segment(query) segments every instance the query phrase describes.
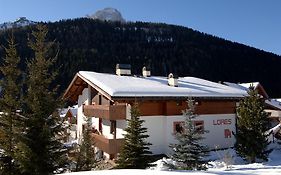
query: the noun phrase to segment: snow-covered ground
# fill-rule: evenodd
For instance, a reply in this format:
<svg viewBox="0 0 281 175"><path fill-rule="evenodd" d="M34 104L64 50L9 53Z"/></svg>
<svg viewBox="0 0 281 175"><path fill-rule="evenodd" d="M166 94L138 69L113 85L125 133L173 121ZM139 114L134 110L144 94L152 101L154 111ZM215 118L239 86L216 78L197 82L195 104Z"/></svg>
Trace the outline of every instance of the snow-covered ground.
<svg viewBox="0 0 281 175"><path fill-rule="evenodd" d="M146 170L128 170L124 169L120 170L112 170L92 171L69 173L63 175L130 175L154 175L158 174L165 175L176 175L185 174L208 175L276 175L281 174L281 145L274 144L270 146L275 149L270 153L268 162L248 164L246 164L240 157L236 155L235 150L231 149L220 151L214 151L210 153L209 159L214 160L209 162L210 164L208 171L175 171L170 170L166 167L164 162L169 162L171 161L164 158L155 162L156 166L150 169ZM225 161L229 163L229 167L227 169Z"/></svg>

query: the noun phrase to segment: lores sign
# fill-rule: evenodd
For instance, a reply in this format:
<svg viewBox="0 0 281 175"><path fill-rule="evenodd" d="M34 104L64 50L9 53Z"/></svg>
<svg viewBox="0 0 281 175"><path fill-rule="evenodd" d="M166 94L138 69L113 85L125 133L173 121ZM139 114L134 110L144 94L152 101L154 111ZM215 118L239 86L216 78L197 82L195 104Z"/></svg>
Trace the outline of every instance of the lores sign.
<svg viewBox="0 0 281 175"><path fill-rule="evenodd" d="M218 120L213 120L213 125L217 126L226 125L230 125L232 124L232 120L230 119L216 119ZM224 129L224 137L227 138L231 138L231 134L232 136L230 129Z"/></svg>
<svg viewBox="0 0 281 175"><path fill-rule="evenodd" d="M231 125L232 122L231 119L219 119L217 120L213 120L213 125Z"/></svg>

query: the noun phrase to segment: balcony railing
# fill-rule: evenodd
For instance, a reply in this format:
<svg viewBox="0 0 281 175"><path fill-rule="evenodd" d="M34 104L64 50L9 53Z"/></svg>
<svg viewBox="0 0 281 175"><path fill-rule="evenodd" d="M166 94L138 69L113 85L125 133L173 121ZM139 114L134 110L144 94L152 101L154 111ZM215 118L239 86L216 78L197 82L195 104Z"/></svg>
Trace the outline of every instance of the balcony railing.
<svg viewBox="0 0 281 175"><path fill-rule="evenodd" d="M119 153L122 145L124 141L124 139L110 139L106 138L102 135L100 135L93 133L92 136L94 140L94 145L105 152L109 154L114 154Z"/></svg>
<svg viewBox="0 0 281 175"><path fill-rule="evenodd" d="M123 105L84 105L83 110L85 116L93 117L102 118L110 120L121 120L126 119L126 113L127 115L126 106L125 104Z"/></svg>

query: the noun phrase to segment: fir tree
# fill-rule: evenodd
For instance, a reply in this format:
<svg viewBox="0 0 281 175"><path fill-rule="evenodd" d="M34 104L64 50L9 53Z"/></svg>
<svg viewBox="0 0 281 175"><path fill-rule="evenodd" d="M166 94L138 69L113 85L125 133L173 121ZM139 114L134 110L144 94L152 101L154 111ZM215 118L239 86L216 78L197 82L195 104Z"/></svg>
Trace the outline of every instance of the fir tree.
<svg viewBox="0 0 281 175"><path fill-rule="evenodd" d="M8 47L4 48L6 52L6 57L3 59L4 63L0 68L3 78L0 83L1 90L0 107L1 111L0 120L0 151L1 149L0 158L0 173L10 175L15 174L19 174L19 163L17 159L18 155L17 156L19 145L20 139L22 132L23 127L22 122L21 115L17 113L20 108L21 100L21 71L19 68L20 59L17 53L16 46L13 35L8 42Z"/></svg>
<svg viewBox="0 0 281 175"><path fill-rule="evenodd" d="M29 46L34 52L35 57L28 62L28 70L26 84L27 88L26 97L26 106L23 114L29 119L25 122L27 127L26 134L26 143L29 149L28 156L24 163L24 172L27 174L42 175L53 174L58 168L62 168L65 162L66 155L62 143L63 135L62 121L58 113L58 100L56 97L56 88L52 87L52 83L56 75L56 71L52 70L52 67L55 59L48 54L54 43L46 41L47 29L44 25L38 25L35 31L32 32L32 37L29 41Z"/></svg>
<svg viewBox="0 0 281 175"><path fill-rule="evenodd" d="M194 105L194 101L190 99L188 101L188 109L184 110L183 113L184 119L185 119L182 125L182 131L180 132L175 133L175 137L178 142L178 143L170 145L174 152L172 156L171 154L171 159L175 161L176 163L173 167L177 169L194 170L203 170L207 169L207 160L203 160L208 154L208 150L207 146L202 145L201 141L203 140L202 134L206 131L203 131L196 129L193 123L192 119L196 119L196 115L194 113L195 106Z"/></svg>
<svg viewBox="0 0 281 175"><path fill-rule="evenodd" d="M90 121L90 117L87 122L87 127L86 125L84 132L83 130L83 135L82 142L78 149L78 154L77 159L76 170L74 171L88 171L95 167L96 163L94 145L93 139L91 135L92 131L91 129L92 129Z"/></svg>
<svg viewBox="0 0 281 175"><path fill-rule="evenodd" d="M151 153L149 150L149 145L152 145L145 140L149 137L146 133L147 132L147 128L142 127L142 123L145 121L140 119L140 113L137 104L134 104L131 109L131 118L132 119L128 120L128 125L126 129L125 128L126 133L124 137L124 143L117 161L117 168L138 169L143 169L149 166L150 155Z"/></svg>
<svg viewBox="0 0 281 175"><path fill-rule="evenodd" d="M259 159L267 160L267 157L271 150L267 150L268 143L266 131L268 130L269 122L268 116L264 109L264 99L260 97L260 96L251 86L249 92L248 91L249 96L245 97L242 101L241 100L237 109L238 116L237 121L237 133L235 134L236 140L235 148L237 153L246 160L251 163L256 162L257 157Z"/></svg>

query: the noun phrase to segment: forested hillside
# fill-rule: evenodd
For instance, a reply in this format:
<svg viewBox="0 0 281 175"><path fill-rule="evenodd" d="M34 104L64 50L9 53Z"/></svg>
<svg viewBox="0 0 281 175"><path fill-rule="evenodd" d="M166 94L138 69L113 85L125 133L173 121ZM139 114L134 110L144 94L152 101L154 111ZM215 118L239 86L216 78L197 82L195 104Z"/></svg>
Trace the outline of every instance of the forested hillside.
<svg viewBox="0 0 281 175"><path fill-rule="evenodd" d="M47 23L49 30L49 40L55 40L59 49L56 67L60 70L57 82L60 86L60 92L64 91L77 71L84 70L113 73L115 72L115 65L118 63L128 63L132 65L132 72L135 74L141 74L141 68L145 65L150 66L152 70L152 75L160 75L165 76L172 72L182 76L194 76L214 81L246 82L255 81L261 82L272 97L281 97L281 56L266 52L237 43L232 42L193 30L185 27L172 25L140 22L132 23L119 23L103 22L86 18L67 20L52 23ZM32 57L31 52L27 45L27 41L32 29L31 26L17 29L13 29L22 63L27 59ZM1 45L5 45L7 37L12 31L0 31L0 39ZM3 48L0 48L0 57L4 56Z"/></svg>

